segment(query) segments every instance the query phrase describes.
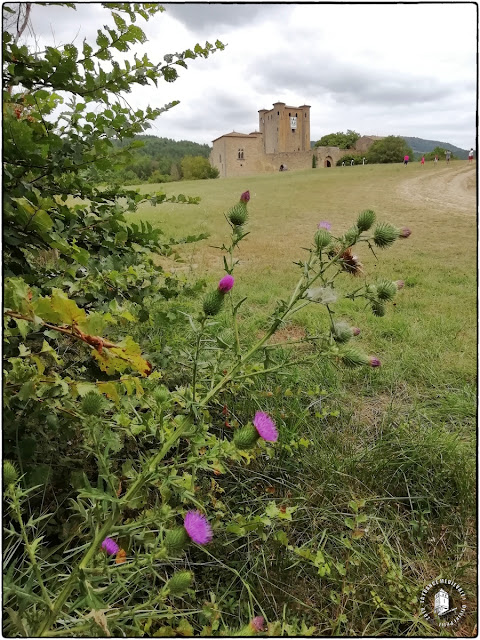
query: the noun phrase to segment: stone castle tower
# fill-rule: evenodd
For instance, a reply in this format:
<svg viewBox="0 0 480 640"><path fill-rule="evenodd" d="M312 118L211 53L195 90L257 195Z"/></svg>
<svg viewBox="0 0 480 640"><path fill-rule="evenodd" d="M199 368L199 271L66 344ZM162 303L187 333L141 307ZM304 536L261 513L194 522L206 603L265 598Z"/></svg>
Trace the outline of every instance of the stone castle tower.
<svg viewBox="0 0 480 640"><path fill-rule="evenodd" d="M283 102L275 102L271 110L259 109L259 130L247 134L234 131L224 134L213 140L210 163L219 170L219 177L247 176L282 170L299 170L312 168L312 159L314 155L317 167L330 168L348 151L334 147L319 147L311 148L310 135L310 105L304 105L296 107L288 106ZM364 136L358 140L355 146L355 153L363 153L374 142L374 137Z"/></svg>
<svg viewBox="0 0 480 640"><path fill-rule="evenodd" d="M310 151L310 106L304 105L297 107L290 107L282 102L273 103L273 109L269 110L263 109L259 110L259 130L263 135L263 140L264 152L267 154Z"/></svg>

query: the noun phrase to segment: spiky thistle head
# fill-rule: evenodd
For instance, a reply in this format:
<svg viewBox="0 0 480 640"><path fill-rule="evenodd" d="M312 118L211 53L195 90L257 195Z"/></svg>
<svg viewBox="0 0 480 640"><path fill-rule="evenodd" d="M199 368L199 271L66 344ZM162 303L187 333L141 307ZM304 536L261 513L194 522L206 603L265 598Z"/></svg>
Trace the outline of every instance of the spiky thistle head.
<svg viewBox="0 0 480 640"><path fill-rule="evenodd" d="M346 346L339 354L340 359L346 366L351 368L359 366L364 366L369 365L369 356L368 356L358 349L350 346Z"/></svg>
<svg viewBox="0 0 480 640"><path fill-rule="evenodd" d="M334 322L332 333L335 342L341 343L345 343L349 341L354 335L353 328L347 323L343 321Z"/></svg>
<svg viewBox="0 0 480 640"><path fill-rule="evenodd" d="M343 240L344 245L351 246L357 243L360 237L361 232L357 225L352 226L343 236L342 240Z"/></svg>
<svg viewBox="0 0 480 640"><path fill-rule="evenodd" d="M232 207L228 213L228 217L233 226L242 226L247 221L248 215L246 201L241 201L236 204Z"/></svg>
<svg viewBox="0 0 480 640"><path fill-rule="evenodd" d="M18 479L18 470L14 462L7 460L3 460L3 477L4 485L8 487L15 484Z"/></svg>
<svg viewBox="0 0 480 640"><path fill-rule="evenodd" d="M369 230L375 221L376 215L374 211L370 210L365 210L359 214L356 225L361 232Z"/></svg>
<svg viewBox="0 0 480 640"><path fill-rule="evenodd" d="M189 538L185 528L181 526L168 531L165 536L165 546L167 550L170 555L177 555L183 550L187 543Z"/></svg>
<svg viewBox="0 0 480 640"><path fill-rule="evenodd" d="M374 230L373 237L374 242L377 247L382 248L386 248L392 245L395 240L399 237L400 231L395 227L389 223L383 222L376 225Z"/></svg>
<svg viewBox="0 0 480 640"><path fill-rule="evenodd" d="M379 300L372 300L371 302L371 306L373 314L378 317L382 317L385 315L386 311L385 303L383 301Z"/></svg>
<svg viewBox="0 0 480 640"><path fill-rule="evenodd" d="M170 578L166 584L167 589L171 595L181 596L186 592L191 585L193 581L193 572L186 570L182 570L177 572Z"/></svg>
<svg viewBox="0 0 480 640"><path fill-rule="evenodd" d="M327 229L323 228L319 228L315 235L314 240L317 251L320 251L328 246L331 242L332 238L330 233Z"/></svg>
<svg viewBox="0 0 480 640"><path fill-rule="evenodd" d="M389 301L393 299L397 291L397 287L395 283L391 281L387 280L381 280L377 282L376 287L377 291L377 295L380 300Z"/></svg>
<svg viewBox="0 0 480 640"><path fill-rule="evenodd" d="M260 436L257 430L253 424L249 423L246 425L236 430L234 436L233 441L235 445L238 449L246 450L252 448L255 444Z"/></svg>
<svg viewBox="0 0 480 640"><path fill-rule="evenodd" d="M214 316L218 314L222 306L224 295L222 292L217 289L209 293L205 297L203 303L203 310L206 316Z"/></svg>
<svg viewBox="0 0 480 640"><path fill-rule="evenodd" d="M104 401L102 396L94 392L88 392L84 397L81 403L81 410L84 414L89 415L98 415L102 409Z"/></svg>

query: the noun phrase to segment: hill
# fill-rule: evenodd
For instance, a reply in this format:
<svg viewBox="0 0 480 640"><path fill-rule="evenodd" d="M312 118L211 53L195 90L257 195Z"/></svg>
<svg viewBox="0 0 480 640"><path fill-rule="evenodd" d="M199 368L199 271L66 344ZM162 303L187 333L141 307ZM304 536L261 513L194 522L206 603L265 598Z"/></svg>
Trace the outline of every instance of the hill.
<svg viewBox="0 0 480 640"><path fill-rule="evenodd" d="M208 159L211 149L210 145L184 140L180 141L152 135L137 135L133 140L143 142L145 146L135 149L132 160L122 171L122 177L126 184L132 184L145 181L163 182L181 178L181 169L180 165L183 158L187 156L201 156ZM124 147L130 144L131 140L120 141L116 140L114 144L118 147Z"/></svg>
<svg viewBox="0 0 480 640"><path fill-rule="evenodd" d="M416 137L411 137L401 136L416 154L420 154L427 153L434 150L436 147L440 147L446 150L449 149L459 159L468 159L468 150L462 149L450 143L432 140L423 139Z"/></svg>
<svg viewBox="0 0 480 640"><path fill-rule="evenodd" d="M462 149L450 143L432 140L430 140L414 137L401 136L411 148L416 156L420 156L424 153L428 153L438 147L451 150L455 157L462 159L468 159L468 150ZM315 146L315 141L311 141L311 149Z"/></svg>

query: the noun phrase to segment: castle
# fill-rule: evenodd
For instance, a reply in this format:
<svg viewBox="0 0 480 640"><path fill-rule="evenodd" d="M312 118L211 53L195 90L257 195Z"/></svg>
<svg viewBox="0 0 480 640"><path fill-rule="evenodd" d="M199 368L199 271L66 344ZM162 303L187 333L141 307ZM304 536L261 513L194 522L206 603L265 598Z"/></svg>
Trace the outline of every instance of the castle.
<svg viewBox="0 0 480 640"><path fill-rule="evenodd" d="M282 102L275 102L271 110L259 109L259 130L248 134L233 132L225 134L213 140L213 146L210 156L210 163L219 170L219 177L243 176L286 169L291 170L312 168L312 156L316 157L317 167L333 167L339 159L350 151L336 147L320 147L310 148L310 105L304 105L297 107L288 106ZM358 140L353 151L359 153L365 152L377 137L365 136Z"/></svg>

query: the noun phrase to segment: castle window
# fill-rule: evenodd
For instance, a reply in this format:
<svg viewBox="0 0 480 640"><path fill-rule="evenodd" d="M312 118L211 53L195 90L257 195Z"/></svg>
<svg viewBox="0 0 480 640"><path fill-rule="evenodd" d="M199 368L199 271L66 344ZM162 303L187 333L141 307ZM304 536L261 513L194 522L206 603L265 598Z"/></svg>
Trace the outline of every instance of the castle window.
<svg viewBox="0 0 480 640"><path fill-rule="evenodd" d="M219 161L221 164L221 153L219 156Z"/></svg>
<svg viewBox="0 0 480 640"><path fill-rule="evenodd" d="M278 110L277 113L278 117L280 114Z"/></svg>
<svg viewBox="0 0 480 640"><path fill-rule="evenodd" d="M241 159L241 151L242 150L238 149L238 159Z"/></svg>
<svg viewBox="0 0 480 640"><path fill-rule="evenodd" d="M296 112L295 117L298 117L298 113L297 114Z"/></svg>
<svg viewBox="0 0 480 640"><path fill-rule="evenodd" d="M242 148L241 153L241 159L244 159L244 151Z"/></svg>
<svg viewBox="0 0 480 640"><path fill-rule="evenodd" d="M289 118L291 115L291 113L289 113Z"/></svg>

